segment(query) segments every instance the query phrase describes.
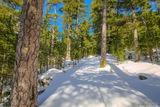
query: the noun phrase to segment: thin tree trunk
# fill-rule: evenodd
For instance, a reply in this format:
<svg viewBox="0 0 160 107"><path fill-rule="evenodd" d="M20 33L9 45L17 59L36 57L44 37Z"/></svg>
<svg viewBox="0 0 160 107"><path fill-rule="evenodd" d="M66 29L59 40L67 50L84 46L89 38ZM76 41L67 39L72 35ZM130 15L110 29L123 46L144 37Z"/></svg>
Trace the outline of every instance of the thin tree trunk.
<svg viewBox="0 0 160 107"><path fill-rule="evenodd" d="M78 31L76 35L78 39L79 37L79 30L78 32L79 25L78 12L77 15L77 20L76 24L77 22L76 29ZM75 66L77 64L76 60L80 59L79 58L78 53L78 51L75 52L75 58L74 56L75 60ZM76 45L78 44L79 46L79 40L78 43ZM80 50L79 49L79 51L80 51Z"/></svg>
<svg viewBox="0 0 160 107"><path fill-rule="evenodd" d="M41 64L43 64L42 70L43 68L43 74L45 72L46 68L45 60L42 61L45 61Z"/></svg>
<svg viewBox="0 0 160 107"><path fill-rule="evenodd" d="M13 84L11 94L11 107L37 107L37 72L38 64L39 44L39 40L41 31L42 13L43 6L44 0L23 0L24 4L22 8L22 17L20 26L20 30L18 38L18 42L16 52L16 58L14 70L13 75Z"/></svg>
<svg viewBox="0 0 160 107"><path fill-rule="evenodd" d="M67 39L67 49L66 56L66 60L71 60L70 54L71 48L71 42L70 38L71 34L70 28L71 28L69 24L69 33Z"/></svg>
<svg viewBox="0 0 160 107"><path fill-rule="evenodd" d="M155 56L157 62L159 59L158 55L159 57L158 51L158 47L156 43L156 58Z"/></svg>
<svg viewBox="0 0 160 107"><path fill-rule="evenodd" d="M68 38L67 49L66 60L71 60L70 56L71 46L71 42L69 36Z"/></svg>
<svg viewBox="0 0 160 107"><path fill-rule="evenodd" d="M4 52L3 56L3 60L2 69L0 81L0 102L2 100L3 88L4 76L4 64L5 58L6 56Z"/></svg>
<svg viewBox="0 0 160 107"><path fill-rule="evenodd" d="M106 2L108 1L104 0L103 14L102 28L102 39L101 52L101 62L100 67L105 67L106 65L106 11L107 13L106 8Z"/></svg>
<svg viewBox="0 0 160 107"><path fill-rule="evenodd" d="M56 25L56 18L58 17L54 17L54 26L52 30L51 41L51 54L50 52L51 63L52 65L53 59L53 54L54 42L54 38L55 32L54 28ZM56 9L57 9L56 5L54 5L54 14L58 13L57 12Z"/></svg>
<svg viewBox="0 0 160 107"><path fill-rule="evenodd" d="M55 32L53 27L51 37L51 45L50 58L51 58L50 61L51 66L53 66L53 54L54 42L54 34Z"/></svg>
<svg viewBox="0 0 160 107"><path fill-rule="evenodd" d="M138 48L138 33L136 23L137 21L136 16L134 8L132 12L133 12L134 21L133 19L134 27L134 44L135 58L135 62L139 61L140 59L140 52Z"/></svg>
<svg viewBox="0 0 160 107"><path fill-rule="evenodd" d="M155 48L156 52L155 60L158 61L159 60L158 55L159 57L158 52L158 48L157 44L158 44L156 40L155 44ZM156 37L156 33L154 29L154 38L155 36ZM156 38L155 38L155 39L156 39Z"/></svg>
<svg viewBox="0 0 160 107"><path fill-rule="evenodd" d="M47 70L50 69L50 62L48 57L47 60Z"/></svg>
<svg viewBox="0 0 160 107"><path fill-rule="evenodd" d="M153 52L151 48L149 51L149 57L152 62L153 60Z"/></svg>
<svg viewBox="0 0 160 107"><path fill-rule="evenodd" d="M53 55L54 41L54 29L52 29L51 40L51 49L50 53L51 51L50 55L51 59L51 63L52 63Z"/></svg>
<svg viewBox="0 0 160 107"><path fill-rule="evenodd" d="M3 87L3 83L4 79L3 77L4 75L3 74L3 70L4 70L2 66L2 72L0 80L1 84L0 82L0 104L2 100Z"/></svg>
<svg viewBox="0 0 160 107"><path fill-rule="evenodd" d="M111 41L110 43L111 39L110 36L111 38L110 29L111 31L110 26L109 24L108 26L108 40L107 38L108 44L108 48L107 52L110 53L111 51L110 52L111 48L111 43L110 45Z"/></svg>
<svg viewBox="0 0 160 107"><path fill-rule="evenodd" d="M40 59L40 73L39 71L40 75L42 75L42 63Z"/></svg>

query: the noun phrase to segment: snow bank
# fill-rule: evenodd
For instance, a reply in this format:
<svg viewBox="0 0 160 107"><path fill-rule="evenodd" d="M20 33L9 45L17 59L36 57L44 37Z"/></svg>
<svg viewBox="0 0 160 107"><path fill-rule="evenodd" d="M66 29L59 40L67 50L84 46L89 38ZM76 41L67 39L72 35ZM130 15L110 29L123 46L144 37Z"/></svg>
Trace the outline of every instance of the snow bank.
<svg viewBox="0 0 160 107"><path fill-rule="evenodd" d="M157 76L159 76L160 78L160 65L150 63L146 62L139 62L127 61L117 66L120 68L120 69L127 73L138 74L143 74L141 73L146 74Z"/></svg>
<svg viewBox="0 0 160 107"><path fill-rule="evenodd" d="M53 68L51 69L50 69L44 73L42 74L44 75L39 75L39 78L42 79L49 77L52 78L58 73L64 72L62 70L58 70L58 69Z"/></svg>

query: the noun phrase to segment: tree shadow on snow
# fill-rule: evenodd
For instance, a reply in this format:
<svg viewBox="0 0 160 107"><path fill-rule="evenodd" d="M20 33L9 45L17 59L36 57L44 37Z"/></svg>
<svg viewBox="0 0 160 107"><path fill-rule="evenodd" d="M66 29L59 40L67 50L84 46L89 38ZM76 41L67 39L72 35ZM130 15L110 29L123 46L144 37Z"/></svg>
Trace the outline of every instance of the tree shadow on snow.
<svg viewBox="0 0 160 107"><path fill-rule="evenodd" d="M160 78L152 74L152 75L147 74L143 74L149 79L141 81L138 77L140 75L128 75L126 74L122 71L116 66L115 65L110 63L110 65L117 75L120 77L132 87L136 90L144 94L145 95L155 103L159 105L160 107L160 92L159 92L160 90ZM154 79L150 81L152 81L153 82L148 81L148 80L152 79ZM154 84L153 81L155 82ZM158 83L159 83L159 84L155 84Z"/></svg>
<svg viewBox="0 0 160 107"><path fill-rule="evenodd" d="M56 77L51 84L52 88L48 88L45 93L46 97L40 99L47 99L45 102L41 100L41 103L38 104L42 107L114 107L118 105L120 107L128 107L132 106L132 102L140 102L147 101L147 99L144 95L145 95L153 101L154 101L156 104L159 100L154 97L154 93L152 93L153 90L149 87L152 87L156 92L160 91L158 90L159 86L149 86L140 82L136 77L130 76L127 75L120 71L120 69L112 64L110 64L112 67L116 72L117 73L112 73L108 71L103 70L105 71L96 72L94 67L98 62L94 62L94 60L89 60L91 61L88 65L88 63L83 64L83 66L72 68L72 72L68 72L64 75L56 76ZM130 78L135 78L138 80L133 81L133 79L128 79ZM94 71L95 72L90 72L86 70ZM81 71L85 71L83 73L79 72ZM132 86L135 90L131 89ZM90 65L88 68L86 67ZM143 95L141 93L145 94ZM158 93L157 92L156 97ZM116 103L117 105L114 104Z"/></svg>

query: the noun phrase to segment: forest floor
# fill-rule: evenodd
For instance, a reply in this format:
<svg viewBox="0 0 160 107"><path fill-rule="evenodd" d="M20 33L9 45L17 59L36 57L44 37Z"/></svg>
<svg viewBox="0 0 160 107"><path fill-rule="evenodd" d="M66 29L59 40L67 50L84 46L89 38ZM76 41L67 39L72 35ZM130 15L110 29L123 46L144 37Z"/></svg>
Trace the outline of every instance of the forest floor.
<svg viewBox="0 0 160 107"><path fill-rule="evenodd" d="M45 91L39 95L38 99L38 103L39 107L160 107L160 67L159 65L146 62L140 62L136 63L131 61L126 61L123 63L119 64L115 58L111 55L107 55L107 59L108 65L104 68L99 68L100 57L96 57L92 56L80 60L78 64L73 67L69 67L65 69L65 73L60 70L55 69L51 69L44 73L41 78L47 77L48 76L53 78L48 87L44 87ZM139 80L139 75L144 75L149 79L143 80Z"/></svg>

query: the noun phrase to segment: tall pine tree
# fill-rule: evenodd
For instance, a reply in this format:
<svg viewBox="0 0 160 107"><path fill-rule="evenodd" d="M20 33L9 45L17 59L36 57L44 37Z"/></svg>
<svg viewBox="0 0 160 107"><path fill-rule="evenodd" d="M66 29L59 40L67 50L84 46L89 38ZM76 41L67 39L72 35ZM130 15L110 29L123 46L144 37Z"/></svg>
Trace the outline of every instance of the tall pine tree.
<svg viewBox="0 0 160 107"><path fill-rule="evenodd" d="M107 7L106 9L107 2L108 1L104 0L104 4L102 5L104 5L103 10L103 14L102 27L102 40L101 44L102 42L101 49L101 62L100 67L105 67L106 65L106 29L107 31L106 26L106 17Z"/></svg>
<svg viewBox="0 0 160 107"><path fill-rule="evenodd" d="M24 3L22 9L22 17L21 21L17 47L16 54L16 58L13 76L13 83L11 95L11 107L37 107L37 70L38 60L39 44L39 40L41 31L42 15L43 3L45 2L42 0L24 0Z"/></svg>

